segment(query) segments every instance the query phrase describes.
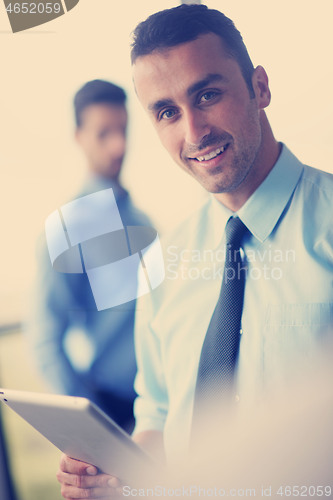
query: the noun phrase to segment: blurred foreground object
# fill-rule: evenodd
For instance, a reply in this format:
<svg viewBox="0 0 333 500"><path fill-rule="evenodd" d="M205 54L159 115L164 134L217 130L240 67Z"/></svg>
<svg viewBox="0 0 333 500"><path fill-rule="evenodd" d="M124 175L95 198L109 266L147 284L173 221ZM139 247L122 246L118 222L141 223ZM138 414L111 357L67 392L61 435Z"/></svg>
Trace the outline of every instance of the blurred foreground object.
<svg viewBox="0 0 333 500"><path fill-rule="evenodd" d="M202 421L202 435L198 438L196 454L192 455L181 482L188 485L199 485L204 488L217 488L221 490L218 496L233 496L237 498L244 496L268 496L279 499L288 496L325 497L332 497L333 434L332 430L333 412L333 393L332 389L333 371L332 359L333 351L333 343L329 340L310 360L297 363L297 376L291 377L288 386L280 387L256 406L243 408L229 415L229 422L223 421L223 427L213 405ZM198 489L192 496L201 496ZM175 472L174 477L180 479L179 473Z"/></svg>
<svg viewBox="0 0 333 500"><path fill-rule="evenodd" d="M2 423L1 410L0 411L0 485L1 497L4 500L16 500L17 498L14 488L10 473L5 439L4 436Z"/></svg>

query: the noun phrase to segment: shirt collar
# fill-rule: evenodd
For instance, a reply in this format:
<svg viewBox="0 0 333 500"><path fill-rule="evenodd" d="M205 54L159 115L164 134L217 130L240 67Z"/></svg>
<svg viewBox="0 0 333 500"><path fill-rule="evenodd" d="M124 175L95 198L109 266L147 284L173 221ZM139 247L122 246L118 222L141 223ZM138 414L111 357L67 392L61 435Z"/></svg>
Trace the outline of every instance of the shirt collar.
<svg viewBox="0 0 333 500"><path fill-rule="evenodd" d="M209 208L211 217L207 220L212 220L212 225L211 238L207 246L215 250L223 241L224 237L224 230L227 223L230 217L234 215L234 212L233 212L221 203L212 195Z"/></svg>
<svg viewBox="0 0 333 500"><path fill-rule="evenodd" d="M212 195L212 203L211 207L214 232L212 245L215 249L221 242L222 227L224 229L230 216L238 216L251 232L260 242L264 242L266 238L270 235L278 221L298 183L304 168L302 164L291 152L284 144L283 146L280 155L275 165L266 178L236 214L219 202Z"/></svg>

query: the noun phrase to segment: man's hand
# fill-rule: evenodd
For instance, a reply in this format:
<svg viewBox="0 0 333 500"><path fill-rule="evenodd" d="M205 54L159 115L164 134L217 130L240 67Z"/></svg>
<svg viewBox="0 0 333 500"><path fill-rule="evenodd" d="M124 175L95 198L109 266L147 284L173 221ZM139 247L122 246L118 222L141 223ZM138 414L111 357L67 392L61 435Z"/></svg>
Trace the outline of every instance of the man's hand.
<svg viewBox="0 0 333 500"><path fill-rule="evenodd" d="M123 498L122 491L122 486L120 482L116 477L100 473L96 467L90 464L69 458L67 455L62 455L60 463L60 468L57 474L57 478L61 485L61 493L65 500L91 500L95 499L106 500L114 500L118 497ZM144 431L134 436L133 440L152 455L161 460L164 454L163 447L163 436L162 432L156 431Z"/></svg>
<svg viewBox="0 0 333 500"><path fill-rule="evenodd" d="M116 478L107 474L99 473L96 467L87 463L72 459L63 454L60 464L60 468L57 474L57 478L61 485L61 493L65 500L91 500L96 499L107 500L114 499L121 494L121 486L120 481Z"/></svg>

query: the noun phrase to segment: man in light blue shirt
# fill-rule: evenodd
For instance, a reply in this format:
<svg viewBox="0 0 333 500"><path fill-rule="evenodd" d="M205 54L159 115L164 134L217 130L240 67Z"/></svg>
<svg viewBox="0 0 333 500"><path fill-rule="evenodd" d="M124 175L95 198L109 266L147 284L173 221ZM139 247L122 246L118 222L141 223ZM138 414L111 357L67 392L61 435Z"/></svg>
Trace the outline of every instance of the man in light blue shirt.
<svg viewBox="0 0 333 500"><path fill-rule="evenodd" d="M243 243L244 260L247 266L246 281L236 388L234 398L239 407L258 403L265 393L280 390L283 383L286 388L295 375L302 357L310 360L333 318L332 289L333 270L331 205L333 197L333 180L331 176L301 164L284 145L279 158L271 172L243 206L233 213L213 197L196 213L165 240L166 279L162 285L148 297L140 300L137 315L137 329L136 348L139 370L136 382L136 389L139 395L135 403L136 433L151 430L163 432L168 458L181 460L187 450L190 434L195 386L201 349L220 289L224 268L225 242L224 229L230 216L237 214L251 232Z"/></svg>
<svg viewBox="0 0 333 500"><path fill-rule="evenodd" d="M248 230L241 247L246 277L234 403L239 408L255 404L265 394L279 390L292 379L293 373L304 359L309 359L332 325L333 293L333 237L332 220L333 176L303 165L274 137L264 110L270 103L270 93L266 71L260 66L254 68L241 37L231 21L222 14L201 5L183 5L152 15L135 29L132 50L134 82L139 99L149 115L163 144L176 162L212 194L210 200L196 213L164 240L166 278L163 284L138 303L136 326L136 346L138 373L135 386L138 394L135 404L136 426L134 440L152 452L165 451L169 461L182 462L189 445L195 387L200 356L207 329L219 295L224 267L225 228L230 217L239 217ZM97 474L96 470L81 462L76 463L64 455L58 475L64 498L110 495L107 488L92 489L108 479L100 476L88 477L88 473ZM116 487L120 483L113 479L110 484Z"/></svg>
<svg viewBox="0 0 333 500"><path fill-rule="evenodd" d="M99 406L122 426L129 430L133 427L133 403L135 396L133 385L136 369L133 337L135 300L107 309L98 311L87 275L62 273L52 268L45 240L40 245L36 295L33 319L27 331L39 367L45 379L56 392L70 395L87 397ZM143 226L150 225L148 218L134 206L128 193L121 184L120 175L126 151L126 138L127 124L126 95L123 89L107 81L95 80L86 83L75 95L74 106L76 125L76 138L87 159L89 175L77 198L112 188L122 222L126 226Z"/></svg>

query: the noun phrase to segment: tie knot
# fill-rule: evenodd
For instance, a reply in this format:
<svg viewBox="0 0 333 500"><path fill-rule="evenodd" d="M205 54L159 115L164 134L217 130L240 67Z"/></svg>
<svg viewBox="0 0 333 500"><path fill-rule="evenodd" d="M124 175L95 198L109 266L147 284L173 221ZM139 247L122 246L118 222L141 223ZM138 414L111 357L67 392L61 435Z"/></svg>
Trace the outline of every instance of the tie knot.
<svg viewBox="0 0 333 500"><path fill-rule="evenodd" d="M231 217L228 221L226 227L226 244L229 245L236 246L240 246L243 237L248 230L246 226L243 223L238 217Z"/></svg>

